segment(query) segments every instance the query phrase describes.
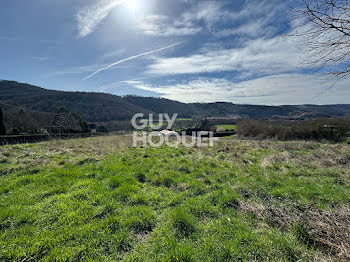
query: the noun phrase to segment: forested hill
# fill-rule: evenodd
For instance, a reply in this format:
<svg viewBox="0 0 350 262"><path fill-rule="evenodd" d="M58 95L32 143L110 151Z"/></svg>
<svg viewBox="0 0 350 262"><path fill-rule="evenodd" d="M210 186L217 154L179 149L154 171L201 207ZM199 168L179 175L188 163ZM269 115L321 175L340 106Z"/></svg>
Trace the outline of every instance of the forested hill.
<svg viewBox="0 0 350 262"><path fill-rule="evenodd" d="M24 84L12 81L0 81L0 105L6 113L23 108L42 112L55 113L61 108L81 114L87 120L91 122L105 122L130 119L136 113L142 113L146 114L151 113L178 113L180 117L188 118L193 117L238 117L261 118L292 119L300 119L320 117L337 117L350 116L350 105L332 105L320 106L312 105L290 106L269 106L241 105L229 103L212 103L206 104L202 103L188 104L161 98L142 97L130 96L122 97L109 94L99 93L75 92L69 92L49 90L27 84Z"/></svg>
<svg viewBox="0 0 350 262"><path fill-rule="evenodd" d="M55 113L61 108L64 108L70 111L78 113L82 115L86 119L93 122L98 121L106 122L116 120L130 119L137 111L146 114L151 112L143 108L133 104L129 103L121 97L108 94L100 93L74 92L69 92L49 90L27 84L23 84L11 81L0 81L0 102L21 107L28 109L42 112ZM1 106L7 111L10 107L2 104Z"/></svg>

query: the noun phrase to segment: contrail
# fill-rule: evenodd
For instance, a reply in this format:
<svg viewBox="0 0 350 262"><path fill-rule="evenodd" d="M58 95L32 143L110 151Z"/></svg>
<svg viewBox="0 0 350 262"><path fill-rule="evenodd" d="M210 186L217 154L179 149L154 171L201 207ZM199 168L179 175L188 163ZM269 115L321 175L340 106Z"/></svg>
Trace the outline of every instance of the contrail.
<svg viewBox="0 0 350 262"><path fill-rule="evenodd" d="M130 60L132 60L136 58L144 56L157 52L179 45L184 42L180 42L173 44L169 46L158 49L141 54L134 56L121 60L118 61L114 63L100 69L99 69L88 76L82 79L83 80L84 80L88 79L102 71L103 71L114 66Z"/></svg>

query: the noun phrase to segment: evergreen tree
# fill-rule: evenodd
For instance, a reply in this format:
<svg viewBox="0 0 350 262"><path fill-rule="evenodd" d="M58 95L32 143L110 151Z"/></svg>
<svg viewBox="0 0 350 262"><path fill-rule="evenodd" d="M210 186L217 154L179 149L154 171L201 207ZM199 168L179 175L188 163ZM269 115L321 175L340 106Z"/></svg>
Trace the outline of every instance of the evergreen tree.
<svg viewBox="0 0 350 262"><path fill-rule="evenodd" d="M0 110L0 135L6 135L6 129L4 124L3 113L1 107Z"/></svg>

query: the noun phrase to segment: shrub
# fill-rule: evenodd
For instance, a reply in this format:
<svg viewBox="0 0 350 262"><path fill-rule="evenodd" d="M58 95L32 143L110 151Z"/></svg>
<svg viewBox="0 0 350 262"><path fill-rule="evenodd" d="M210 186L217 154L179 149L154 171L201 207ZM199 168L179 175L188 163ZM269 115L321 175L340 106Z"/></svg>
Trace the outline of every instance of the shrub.
<svg viewBox="0 0 350 262"><path fill-rule="evenodd" d="M264 138L270 133L271 133L271 127L267 124L261 121L253 120L248 120L241 122L237 127L237 134L242 137L246 137L259 138L259 137Z"/></svg>
<svg viewBox="0 0 350 262"><path fill-rule="evenodd" d="M76 113L72 113L67 110L63 108L61 108L57 113L54 120L53 125L58 127L65 133L87 133L91 130L90 129L86 121L80 115Z"/></svg>
<svg viewBox="0 0 350 262"><path fill-rule="evenodd" d="M345 119L336 118L332 119L318 119L306 121L302 121L278 123L267 123L255 120L246 120L238 124L237 133L239 137L243 137L261 139L267 139L290 140L296 139L307 140L314 140L318 141L325 140L336 142L340 142L345 141L350 131L350 119Z"/></svg>
<svg viewBox="0 0 350 262"><path fill-rule="evenodd" d="M12 125L14 129L16 129L19 134L34 134L38 133L39 127L38 122L33 118L32 114L29 113L23 110L20 110L19 112L15 114L12 120Z"/></svg>

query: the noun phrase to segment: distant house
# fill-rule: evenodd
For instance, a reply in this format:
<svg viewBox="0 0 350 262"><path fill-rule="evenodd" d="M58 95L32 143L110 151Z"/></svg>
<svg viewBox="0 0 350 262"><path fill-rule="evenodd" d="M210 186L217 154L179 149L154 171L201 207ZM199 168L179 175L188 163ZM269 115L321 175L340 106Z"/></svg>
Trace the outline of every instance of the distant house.
<svg viewBox="0 0 350 262"><path fill-rule="evenodd" d="M49 134L49 133L47 129L43 128L44 129L40 129L40 134L50 135Z"/></svg>
<svg viewBox="0 0 350 262"><path fill-rule="evenodd" d="M179 134L177 132L168 130L164 130L160 131L161 134L165 136L176 136Z"/></svg>

